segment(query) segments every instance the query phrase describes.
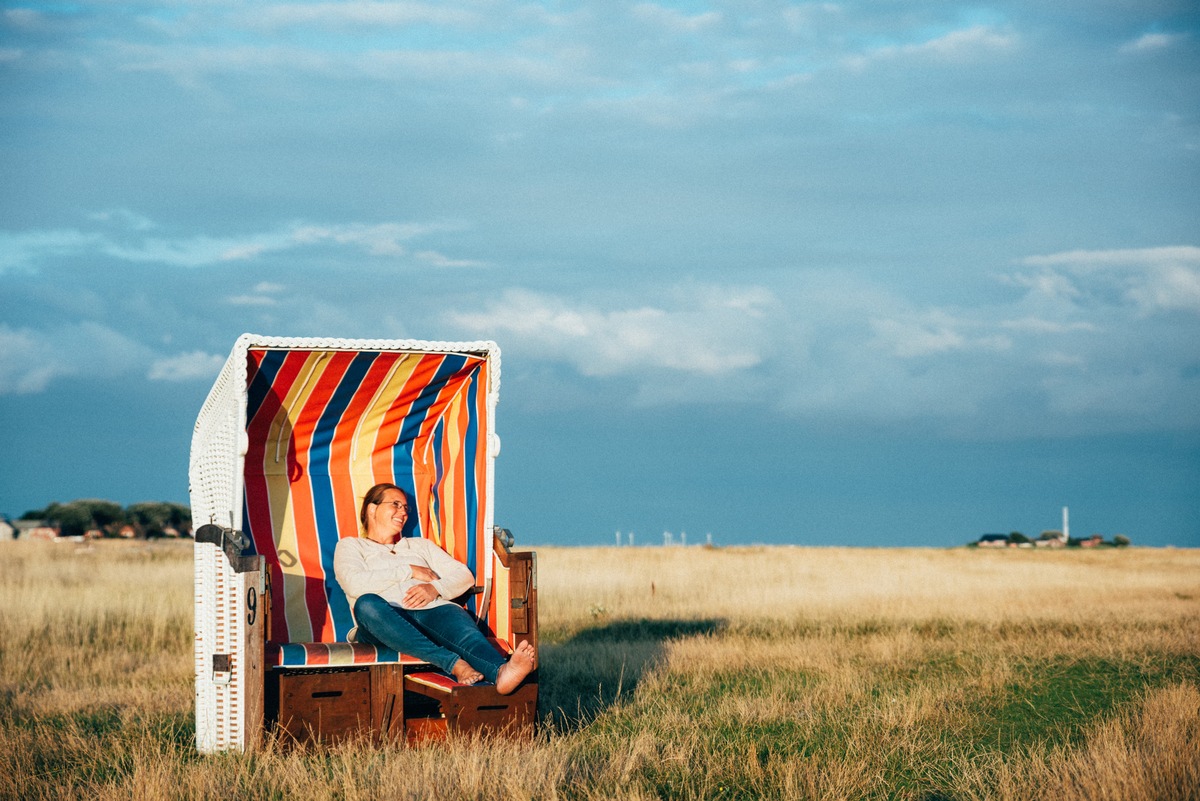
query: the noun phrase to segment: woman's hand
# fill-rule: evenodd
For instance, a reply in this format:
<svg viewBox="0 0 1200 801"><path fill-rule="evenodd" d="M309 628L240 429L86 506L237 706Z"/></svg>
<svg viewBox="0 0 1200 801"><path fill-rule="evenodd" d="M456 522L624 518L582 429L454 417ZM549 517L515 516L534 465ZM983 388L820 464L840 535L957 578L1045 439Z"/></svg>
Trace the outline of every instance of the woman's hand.
<svg viewBox="0 0 1200 801"><path fill-rule="evenodd" d="M413 564L410 568L411 575L413 579L424 582L430 582L438 580L440 576L430 568L426 566Z"/></svg>
<svg viewBox="0 0 1200 801"><path fill-rule="evenodd" d="M416 609L423 608L431 602L439 597L438 590L428 583L423 583L414 586L408 589L403 599L403 607Z"/></svg>

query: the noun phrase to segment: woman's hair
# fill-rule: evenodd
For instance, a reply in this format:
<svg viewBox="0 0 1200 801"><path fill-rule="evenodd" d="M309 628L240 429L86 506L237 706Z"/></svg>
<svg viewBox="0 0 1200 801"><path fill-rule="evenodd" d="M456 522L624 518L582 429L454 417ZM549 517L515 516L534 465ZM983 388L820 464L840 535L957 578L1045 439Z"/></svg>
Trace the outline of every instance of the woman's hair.
<svg viewBox="0 0 1200 801"><path fill-rule="evenodd" d="M406 498L408 497L404 490L392 483L380 483L370 488L364 496L360 511L360 521L362 525L362 530L361 534L365 534L368 526L368 517L367 508L369 504L377 504L381 502L385 493L390 490L396 490L401 492Z"/></svg>

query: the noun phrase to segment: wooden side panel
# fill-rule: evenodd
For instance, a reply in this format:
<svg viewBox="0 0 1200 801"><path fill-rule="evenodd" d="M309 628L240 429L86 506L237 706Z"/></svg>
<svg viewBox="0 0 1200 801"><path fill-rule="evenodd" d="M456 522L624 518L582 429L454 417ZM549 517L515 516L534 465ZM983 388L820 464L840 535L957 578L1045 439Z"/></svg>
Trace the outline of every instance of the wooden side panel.
<svg viewBox="0 0 1200 801"><path fill-rule="evenodd" d="M265 723L265 639L269 602L269 597L264 579L265 573L265 561L260 557L253 557L256 563L256 569L246 574L244 639L242 650L245 667L243 675L244 685L244 750L256 750L262 745Z"/></svg>
<svg viewBox="0 0 1200 801"><path fill-rule="evenodd" d="M510 572L509 576L510 592L509 604L512 626L514 646L522 640L528 640L536 649L538 645L536 568L536 554L532 552L510 552Z"/></svg>

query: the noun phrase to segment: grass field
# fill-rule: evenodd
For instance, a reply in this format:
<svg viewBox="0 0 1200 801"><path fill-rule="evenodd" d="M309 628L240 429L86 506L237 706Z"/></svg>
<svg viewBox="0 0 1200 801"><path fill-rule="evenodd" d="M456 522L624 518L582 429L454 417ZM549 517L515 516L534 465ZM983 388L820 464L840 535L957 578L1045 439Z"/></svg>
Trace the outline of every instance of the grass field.
<svg viewBox="0 0 1200 801"><path fill-rule="evenodd" d="M351 744L309 753L272 746L257 755L200 756L193 735L191 557L188 543L67 545L16 542L0 546L0 798L473 799L505 798L1054 799L1200 799L1200 551L1132 549L1089 551L737 548L539 549L543 727L533 744L464 741L412 750Z"/></svg>

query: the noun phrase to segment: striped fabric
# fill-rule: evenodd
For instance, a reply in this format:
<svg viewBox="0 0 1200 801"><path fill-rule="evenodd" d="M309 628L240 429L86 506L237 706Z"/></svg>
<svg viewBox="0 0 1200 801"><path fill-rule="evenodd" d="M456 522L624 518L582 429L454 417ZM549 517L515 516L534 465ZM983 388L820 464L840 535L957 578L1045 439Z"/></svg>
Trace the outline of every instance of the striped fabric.
<svg viewBox="0 0 1200 801"><path fill-rule="evenodd" d="M491 573L485 539L489 374L484 357L465 353L422 353L250 348L248 359L243 525L267 563L273 598L268 641L279 644L285 665L293 643L306 651L304 664L317 664L322 651L313 644L341 642L353 625L351 611L333 572L333 553L340 537L359 536L358 513L364 493L377 482L393 482L408 492L413 513L404 535L428 537L472 570L480 587ZM363 646L348 646L354 662Z"/></svg>
<svg viewBox="0 0 1200 801"><path fill-rule="evenodd" d="M388 649L359 643L338 642L334 643L268 643L266 663L268 667L277 668L346 666L399 663L405 665L425 664L423 660Z"/></svg>
<svg viewBox="0 0 1200 801"><path fill-rule="evenodd" d="M408 674L405 678L409 681L449 695L457 686L466 686L461 684L452 678L440 673L422 672Z"/></svg>

